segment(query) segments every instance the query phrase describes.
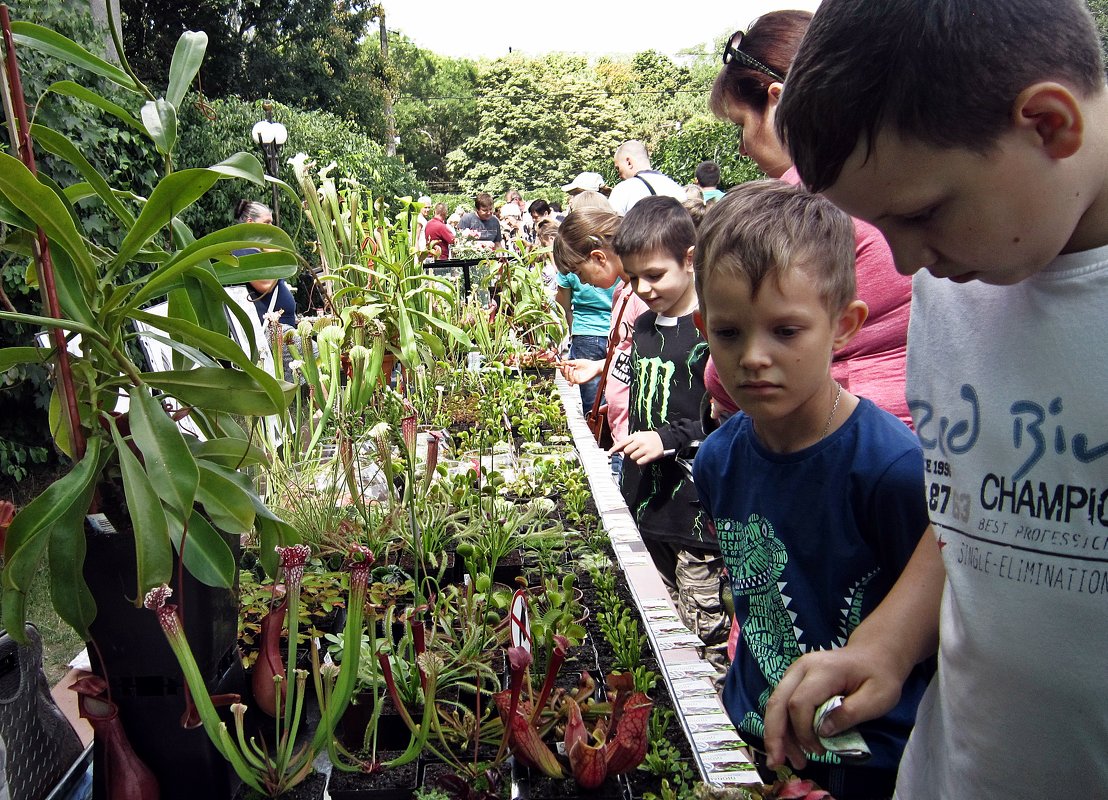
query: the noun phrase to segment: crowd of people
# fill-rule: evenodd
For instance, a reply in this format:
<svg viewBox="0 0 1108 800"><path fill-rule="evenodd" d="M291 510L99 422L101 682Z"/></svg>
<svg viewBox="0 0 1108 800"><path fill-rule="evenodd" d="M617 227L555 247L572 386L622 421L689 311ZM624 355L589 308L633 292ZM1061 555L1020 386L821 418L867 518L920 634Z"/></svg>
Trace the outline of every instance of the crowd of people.
<svg viewBox="0 0 1108 800"><path fill-rule="evenodd" d="M1104 64L1096 28L1082 0L1014 0L1009 3L822 1L818 12L772 11L727 40L709 102L714 113L741 128L740 148L768 177L722 191L718 165L705 160L687 187L654 169L642 142L625 141L612 156L621 180L610 190L599 173L583 172L566 185L568 209L508 191L498 209L487 193L465 214L436 205L425 229L428 246L444 259L461 233L494 247L520 237L546 250L541 266L571 325L564 377L580 387L584 412L607 406L612 471L683 620L704 641L705 657L720 668L723 703L767 780L786 762L842 800L889 798L1108 796L1108 709L1097 687L1108 672L1106 641L1108 436L1097 347L1108 338L1101 300L1108 287L1108 111ZM836 735L857 733L846 750Z"/></svg>

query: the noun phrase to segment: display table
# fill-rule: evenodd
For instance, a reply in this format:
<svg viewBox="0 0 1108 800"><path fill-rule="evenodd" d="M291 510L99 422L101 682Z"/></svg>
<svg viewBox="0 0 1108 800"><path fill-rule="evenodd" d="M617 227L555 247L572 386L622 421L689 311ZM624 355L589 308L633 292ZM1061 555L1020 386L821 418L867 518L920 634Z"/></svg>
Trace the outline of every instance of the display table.
<svg viewBox="0 0 1108 800"><path fill-rule="evenodd" d="M582 414L578 389L559 375L555 379L565 409L568 426L590 484L596 506L617 558L625 574L665 681L674 700L681 724L690 742L703 781L717 785L761 783L755 767L748 757L744 743L724 710L712 681L715 669L700 657L697 648L703 644L682 622L641 538L635 522L612 476L607 453L598 448Z"/></svg>

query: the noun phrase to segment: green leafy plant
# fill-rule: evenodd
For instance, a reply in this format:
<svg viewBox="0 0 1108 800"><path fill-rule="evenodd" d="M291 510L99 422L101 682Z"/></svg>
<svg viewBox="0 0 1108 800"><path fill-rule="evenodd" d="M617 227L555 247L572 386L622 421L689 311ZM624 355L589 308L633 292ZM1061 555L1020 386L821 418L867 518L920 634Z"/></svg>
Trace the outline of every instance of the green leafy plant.
<svg viewBox="0 0 1108 800"><path fill-rule="evenodd" d="M28 279L40 286L44 299L42 316L0 311L0 318L52 330L52 351L26 346L0 350L0 373L17 364L54 362L56 381L50 407L54 444L73 461L73 469L22 510L9 529L5 551L3 623L17 637L23 629L28 587L47 552L53 579L53 602L60 616L85 637L97 607L83 576L84 518L95 498L122 496L130 517L128 526L116 513L113 525L134 530L139 595L169 580L175 550L182 554L185 567L211 586L230 587L237 573L233 557L216 527L235 534L257 530L267 566L275 570L274 544L297 539L294 531L269 512L237 468L258 463L264 458L235 417L278 414L288 405L294 389L255 366L256 348L247 353L228 336L228 309L251 331L248 319L222 288L224 284L292 275L297 265L292 240L277 227L256 224L236 225L195 239L177 216L220 180L243 179L262 185L266 178L256 157L241 152L212 167L173 171L172 153L177 140L178 109L203 59L207 36L187 31L178 42L164 95L157 95L127 68L115 15L109 9L109 24L123 67L109 63L49 29L27 23L12 23L17 45L39 49L113 82L143 104L138 114L71 80L52 84L47 93L78 98L146 136L163 161L163 175L146 198L111 186L67 137L45 126L29 125L29 140L74 167L83 180L63 191L44 174L35 175L20 159L0 153L0 212L13 230L5 246L35 260ZM89 198L103 204L126 234L116 247L101 245L84 225L75 204ZM130 345L136 336L148 336L173 349L176 370L146 373ZM171 400L177 417L188 416L203 438L184 434L166 411ZM143 276L127 280L125 268L135 260L157 265ZM169 314L161 317L144 306L168 295ZM238 258L231 251L253 247L266 251ZM67 340L80 335L79 353L69 353ZM49 247L39 252L32 243L41 234ZM129 402L125 415L116 410L122 396ZM146 326L137 335L130 321Z"/></svg>

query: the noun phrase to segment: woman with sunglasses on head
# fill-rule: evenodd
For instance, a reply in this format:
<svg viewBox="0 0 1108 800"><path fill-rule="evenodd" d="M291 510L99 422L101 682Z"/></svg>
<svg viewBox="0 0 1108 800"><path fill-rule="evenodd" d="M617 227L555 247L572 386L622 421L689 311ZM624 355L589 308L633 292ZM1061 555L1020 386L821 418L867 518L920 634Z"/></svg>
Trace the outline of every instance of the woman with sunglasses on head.
<svg viewBox="0 0 1108 800"><path fill-rule="evenodd" d="M773 11L758 18L747 31L735 33L724 47L723 67L714 81L710 101L713 113L740 126L740 153L753 159L768 176L794 184L801 183L787 149L776 135L774 119L791 63L813 16L808 11ZM869 317L861 330L847 346L833 355L832 376L853 394L864 396L912 426L905 396L905 361L912 279L897 273L889 246L877 228L855 219L857 296L869 306Z"/></svg>

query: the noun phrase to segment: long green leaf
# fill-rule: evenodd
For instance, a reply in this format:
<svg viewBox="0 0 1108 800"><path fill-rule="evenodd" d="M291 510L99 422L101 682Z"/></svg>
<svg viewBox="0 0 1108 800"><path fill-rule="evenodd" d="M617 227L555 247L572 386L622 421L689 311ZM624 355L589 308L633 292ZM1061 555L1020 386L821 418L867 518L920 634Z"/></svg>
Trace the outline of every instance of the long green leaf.
<svg viewBox="0 0 1108 800"><path fill-rule="evenodd" d="M63 135L45 126L32 125L32 135L37 143L46 150L66 160L81 174L96 194L126 227L134 223L134 216L118 199L109 185L73 143Z"/></svg>
<svg viewBox="0 0 1108 800"><path fill-rule="evenodd" d="M259 389L270 399L270 409L262 413L263 416L282 412L291 402L295 388L292 384L277 380L252 362L238 344L225 335L220 335L183 320L168 318L135 311L133 317L170 334L184 343L197 346L210 355L230 361L241 369L253 382L252 389ZM219 409L233 413L251 413L224 408Z"/></svg>
<svg viewBox="0 0 1108 800"><path fill-rule="evenodd" d="M67 527L69 536L85 536L82 524L69 525L75 516L80 520L88 510L94 488L103 465L100 436L92 436L87 441L85 457L80 460L69 473L55 481L17 514L8 529L5 546L5 567L0 578L3 588L3 626L18 638L22 635L26 613L27 594L38 572L42 556L52 534L65 535Z"/></svg>
<svg viewBox="0 0 1108 800"><path fill-rule="evenodd" d="M135 443L143 455L147 474L155 491L162 501L184 518L192 511L199 479L199 468L177 424L167 415L160 402L153 398L145 387L132 387L129 393L131 430Z"/></svg>
<svg viewBox="0 0 1108 800"><path fill-rule="evenodd" d="M128 512L132 523L136 552L137 576L136 597L141 598L153 587L169 582L172 575L173 556L166 513L147 473L113 423L112 430L127 501Z"/></svg>
<svg viewBox="0 0 1108 800"><path fill-rule="evenodd" d="M168 88L165 97L174 107L179 108L192 82L199 70L204 58L208 41L207 34L203 32L185 31L177 41L170 67Z"/></svg>
<svg viewBox="0 0 1108 800"><path fill-rule="evenodd" d="M240 169L217 165L216 167L180 170L162 178L149 197L138 218L121 245L118 254L110 266L109 274L115 274L164 227L170 224L173 218L188 208L207 192L218 180L228 177L248 177ZM240 160L233 156L228 160L238 164ZM257 160L253 159L254 163L260 168Z"/></svg>
<svg viewBox="0 0 1108 800"><path fill-rule="evenodd" d="M133 129L145 134L146 130L141 121L126 109L79 84L72 81L64 80L53 83L45 90L56 94L68 96L84 101L115 117Z"/></svg>
<svg viewBox="0 0 1108 800"><path fill-rule="evenodd" d="M58 196L32 175L22 162L4 153L0 153L0 190L12 204L43 229L50 241L65 249L72 259L80 274L82 283L88 288L95 284L95 266L84 242L64 204Z"/></svg>
<svg viewBox="0 0 1108 800"><path fill-rule="evenodd" d="M195 457L199 459L204 459L225 468L233 469L266 464L269 460L265 452L252 444L247 440L230 437L221 437L201 442L190 440L189 444Z"/></svg>
<svg viewBox="0 0 1108 800"><path fill-rule="evenodd" d="M177 117L175 107L165 99L159 97L156 101L147 101L141 110L141 116L146 130L160 154L167 155L172 152L177 140Z"/></svg>
<svg viewBox="0 0 1108 800"><path fill-rule="evenodd" d="M154 387L180 400L187 405L194 405L207 409L248 416L268 416L284 411L275 407L271 399L254 378L241 371L231 369L202 367L192 370L163 372L144 374L143 378ZM296 388L291 384L282 384L288 387L288 405Z"/></svg>
<svg viewBox="0 0 1108 800"><path fill-rule="evenodd" d="M255 509L248 495L241 486L210 464L200 462L200 481L197 499L213 523L221 529L233 534L246 533L253 529L255 521Z"/></svg>
<svg viewBox="0 0 1108 800"><path fill-rule="evenodd" d="M250 495L256 514L255 525L259 538L259 558L266 573L275 579L278 569L278 557L275 549L277 545L286 546L301 543L301 538L296 529L276 516L257 496L252 493Z"/></svg>
<svg viewBox="0 0 1108 800"><path fill-rule="evenodd" d="M55 57L105 78L131 91L138 92L140 88L128 74L116 66L93 54L75 42L50 29L29 22L13 22L11 26L15 42Z"/></svg>
<svg viewBox="0 0 1108 800"><path fill-rule="evenodd" d="M31 325L36 325L46 328L53 328L58 327L67 331L95 337L103 337L103 333L96 328L68 319L56 319L51 317L9 312L0 312L0 320L4 320Z"/></svg>
<svg viewBox="0 0 1108 800"><path fill-rule="evenodd" d="M42 364L50 352L45 349L32 346L22 346L20 347L11 347L0 350L0 373L6 372L15 366L29 363Z"/></svg>
<svg viewBox="0 0 1108 800"><path fill-rule="evenodd" d="M159 267L146 281L145 285L131 297L128 303L130 308L138 308L153 299L166 294L181 283L181 275L193 266L214 257L229 256L234 250L254 248L275 250L285 253L295 253L296 246L286 232L275 226L256 223L244 223L216 231L188 245Z"/></svg>
<svg viewBox="0 0 1108 800"><path fill-rule="evenodd" d="M233 586L237 563L226 541L198 511L192 508L189 518L187 538L184 545L184 564L189 573L208 586L227 589ZM176 550L180 553L181 549L183 529L181 522L174 513L170 516L170 536Z"/></svg>

